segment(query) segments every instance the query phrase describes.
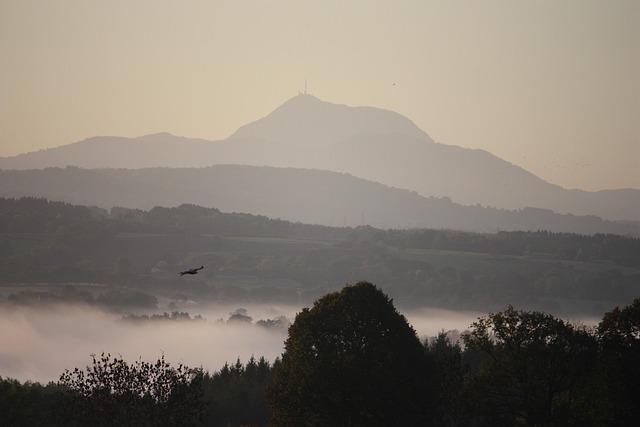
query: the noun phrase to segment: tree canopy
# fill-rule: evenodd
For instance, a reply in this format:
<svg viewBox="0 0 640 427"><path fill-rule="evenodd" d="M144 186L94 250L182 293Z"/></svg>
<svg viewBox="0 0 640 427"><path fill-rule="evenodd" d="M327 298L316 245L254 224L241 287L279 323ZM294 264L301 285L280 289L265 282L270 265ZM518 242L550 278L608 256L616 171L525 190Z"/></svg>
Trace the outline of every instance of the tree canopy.
<svg viewBox="0 0 640 427"><path fill-rule="evenodd" d="M398 312L389 298L372 284L361 282L320 298L310 309L306 308L299 313L290 329L280 367L275 372L269 395L273 413L272 424L279 426L362 426L425 425L427 419L428 389L429 380L424 359L424 350L416 334L403 315Z"/></svg>
<svg viewBox="0 0 640 427"><path fill-rule="evenodd" d="M609 398L609 420L612 425L634 425L640 418L640 405L638 401L640 393L640 298L636 298L631 305L621 308L616 307L605 315L598 326L597 332L600 339L601 351L601 363L607 387L606 394Z"/></svg>
<svg viewBox="0 0 640 427"><path fill-rule="evenodd" d="M504 311L481 318L472 325L471 331L463 336L468 351L480 354L480 365L469 390L476 398L473 402L481 408L480 413L492 419L492 425L584 425L580 415L589 417L584 394L577 400L578 390L586 386L586 381L595 367L592 362L596 359L597 349L596 340L586 330L544 313L521 311L509 307Z"/></svg>
<svg viewBox="0 0 640 427"><path fill-rule="evenodd" d="M74 396L65 419L76 421L79 425L164 426L197 425L201 423L203 409L202 394L202 371L181 365L174 368L162 357L155 362L138 361L128 364L124 359L103 353L98 357L92 356L93 364L84 370L78 368L62 373L59 384Z"/></svg>

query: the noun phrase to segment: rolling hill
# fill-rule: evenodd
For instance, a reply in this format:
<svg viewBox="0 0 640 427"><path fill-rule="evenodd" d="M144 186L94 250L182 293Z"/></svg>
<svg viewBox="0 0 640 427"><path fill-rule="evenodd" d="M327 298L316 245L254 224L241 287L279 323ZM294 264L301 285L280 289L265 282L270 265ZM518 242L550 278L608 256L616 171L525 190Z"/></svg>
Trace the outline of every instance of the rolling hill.
<svg viewBox="0 0 640 427"><path fill-rule="evenodd" d="M147 209L157 206L177 206L187 202L231 212L244 212L306 223L339 226L371 225L382 228L431 228L489 232L500 230L541 230L572 232L584 234L605 233L640 235L640 223L606 221L594 216L579 216L555 213L549 210L530 208L512 210L460 205L447 198L424 197L415 192L390 187L346 174L318 170L230 165L220 165L204 168L87 169L73 167L38 170L0 171L0 197L34 196L80 204L110 208L114 206Z"/></svg>
<svg viewBox="0 0 640 427"><path fill-rule="evenodd" d="M0 169L30 169L73 165L88 168L202 167L218 164L238 164L260 166L310 168L342 172L395 187L416 191L424 196L447 197L458 203L467 205L478 204L509 209L518 209L530 206L579 215L594 215L613 220L640 220L640 190L624 189L593 192L565 189L547 182L521 168L484 151L437 143L405 117L395 112L371 107L353 107L325 102L310 95L297 95L266 116L242 127L225 140L215 141L188 138L162 133L135 138L111 137L96 137L60 147L0 159Z"/></svg>

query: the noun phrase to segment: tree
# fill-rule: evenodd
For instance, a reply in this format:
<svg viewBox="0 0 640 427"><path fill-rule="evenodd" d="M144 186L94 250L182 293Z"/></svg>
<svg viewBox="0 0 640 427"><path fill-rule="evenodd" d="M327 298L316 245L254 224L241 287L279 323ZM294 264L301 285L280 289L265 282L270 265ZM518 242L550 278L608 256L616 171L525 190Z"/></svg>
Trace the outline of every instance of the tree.
<svg viewBox="0 0 640 427"><path fill-rule="evenodd" d="M202 372L198 369L191 369L183 365L173 368L164 360L164 356L153 363L139 360L131 364L119 358L103 353L100 357L92 356L93 364L85 370L76 369L62 373L59 384L69 392L74 399L63 418L81 425L108 426L166 426L199 425L203 414L202 389Z"/></svg>
<svg viewBox="0 0 640 427"><path fill-rule="evenodd" d="M265 393L267 386L270 382L272 369L270 364L262 357L256 361L252 356L244 366L238 360L234 365L225 364L221 370L212 374L205 374L203 380L205 401L207 402L205 413L205 425L212 427L246 426L259 427L266 426L268 421L268 411L265 399Z"/></svg>
<svg viewBox="0 0 640 427"><path fill-rule="evenodd" d="M69 421L62 418L59 409L68 406L71 402L63 392L61 387L53 383L45 385L29 382L21 383L14 379L4 379L0 376L0 425L16 427L47 426L74 426Z"/></svg>
<svg viewBox="0 0 640 427"><path fill-rule="evenodd" d="M432 418L436 426L443 427L462 425L462 418L464 414L462 406L463 399L462 394L464 379L466 372L463 362L463 353L460 344L452 341L448 335L443 330L432 340L427 339L424 344L426 349L428 362L432 368L432 376L431 380L437 391L432 412Z"/></svg>
<svg viewBox="0 0 640 427"><path fill-rule="evenodd" d="M339 292L329 294L315 302L311 309L305 308L299 313L290 329L281 364L275 368L273 382L267 393L272 412L272 423L276 426L359 426L426 425L428 412L425 403L429 403L428 381L424 350L415 332L402 315L397 312L391 300L371 283L361 282L344 288Z"/></svg>
<svg viewBox="0 0 640 427"><path fill-rule="evenodd" d="M640 360L640 298L636 298L632 304L622 309L617 307L610 312L606 313L598 327L598 333L601 349L601 363L610 405L609 420L610 425L621 426L631 426L636 425L640 416L640 406L637 401L640 394L640 368L638 364Z"/></svg>
<svg viewBox="0 0 640 427"><path fill-rule="evenodd" d="M597 425L596 399L590 392L593 386L589 382L594 372L597 349L595 338L586 331L550 315L539 312L518 311L509 306L506 311L488 315L472 324L472 330L463 336L467 354L479 353L479 366L470 381L466 399L476 404L476 415L490 426L542 426Z"/></svg>

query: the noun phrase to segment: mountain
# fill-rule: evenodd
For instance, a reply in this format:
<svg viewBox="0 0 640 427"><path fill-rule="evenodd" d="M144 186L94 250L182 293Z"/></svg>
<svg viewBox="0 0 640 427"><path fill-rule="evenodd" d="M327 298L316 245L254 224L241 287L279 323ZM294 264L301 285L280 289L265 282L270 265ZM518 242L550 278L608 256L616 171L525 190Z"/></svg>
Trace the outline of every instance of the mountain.
<svg viewBox="0 0 640 427"><path fill-rule="evenodd" d="M325 102L310 95L299 95L289 100L268 115L239 129L228 138L218 141L186 138L163 133L134 138L110 137L96 137L65 146L0 159L0 169L27 169L73 165L88 168L200 167L218 164L240 164L260 166L311 168L347 173L391 186L413 190L425 196L448 197L461 204L476 204L516 210L529 206L582 215L594 215L613 220L640 220L640 190L626 189L592 192L565 189L547 182L527 171L484 151L437 143L407 118L395 112L371 107L353 107Z"/></svg>
<svg viewBox="0 0 640 427"><path fill-rule="evenodd" d="M307 94L297 96L289 100L265 117L241 127L229 138L235 140L283 142L293 147L300 146L322 147L360 135L403 135L418 138L423 138L432 143L431 138L406 117L392 111L371 107L354 107L326 102Z"/></svg>
<svg viewBox="0 0 640 427"><path fill-rule="evenodd" d="M115 206L130 208L148 209L157 206L177 206L188 202L229 212L245 212L304 223L340 226L370 225L382 228L432 228L487 232L502 230L543 230L570 232L585 234L610 233L640 236L640 223L607 221L591 216L560 215L548 210L533 208L512 210L460 205L447 198L424 197L415 192L390 187L346 174L318 170L230 165L220 165L206 168L85 169L73 167L36 170L0 171L0 197L34 196L80 204L109 208Z"/></svg>

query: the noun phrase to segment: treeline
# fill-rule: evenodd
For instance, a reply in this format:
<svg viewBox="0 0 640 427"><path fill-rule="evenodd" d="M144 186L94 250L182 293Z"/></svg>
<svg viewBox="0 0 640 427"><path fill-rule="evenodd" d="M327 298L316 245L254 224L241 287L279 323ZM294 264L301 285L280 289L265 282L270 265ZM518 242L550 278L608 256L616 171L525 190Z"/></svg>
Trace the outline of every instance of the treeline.
<svg viewBox="0 0 640 427"><path fill-rule="evenodd" d="M0 197L0 234L44 234L55 235L64 244L87 242L93 243L97 240L123 232L156 233L176 232L213 234L223 236L255 236L326 240L331 241L381 241L397 247L422 248L516 255L546 255L558 259L584 261L588 260L609 261L625 265L640 266L640 239L610 234L585 235L544 231L531 232L505 231L489 234L442 230L381 230L370 227L341 228L295 223L256 215L237 213L224 213L216 209L185 204L174 208L156 207L148 211L123 208L113 208L109 211L101 208L78 206L35 198L6 199ZM76 236L74 241L69 241L71 235Z"/></svg>
<svg viewBox="0 0 640 427"><path fill-rule="evenodd" d="M206 320L200 315L196 315L192 317L188 312L182 312L174 311L170 313L165 312L161 314L153 314L149 315L145 314L127 314L123 315L121 320L126 322L135 323L162 322L201 322Z"/></svg>
<svg viewBox="0 0 640 427"><path fill-rule="evenodd" d="M0 381L0 416L6 425L202 425L234 427L247 426L419 426L469 427L556 426L636 426L640 411L637 399L640 391L640 297L627 307L613 309L593 328L572 324L542 312L520 311L512 308L477 319L458 341L443 333L422 342L388 297L372 284L362 282L325 296L298 314L290 329L282 359L271 365L263 359L227 365L213 375L182 366L172 367L162 359L154 363L138 362L131 364L105 354L94 358L92 367L63 373L59 382L44 386L7 380Z"/></svg>
<svg viewBox="0 0 640 427"><path fill-rule="evenodd" d="M512 304L530 309L565 314L602 314L608 306L627 303L640 293L640 240L616 235L583 235L543 232L505 232L482 234L442 230L381 230L370 227L335 228L287 222L254 215L230 213L191 205L168 208L157 207L148 211L114 208L110 211L43 200L44 199L0 199L0 284L14 286L8 300L18 304L53 302L82 302L112 309L128 310L133 306L153 308L160 296L174 301L187 300L231 303L268 302L306 304L335 289L334 284L372 278L404 308L431 306L459 309L490 311ZM206 265L205 269L196 277L180 278L177 273L194 265Z"/></svg>
<svg viewBox="0 0 640 427"><path fill-rule="evenodd" d="M219 427L265 425L269 416L265 393L272 376L273 366L263 358L257 359L252 358L244 364L238 361L213 373L208 373L181 365L174 367L161 358L154 362L137 361L129 364L121 358L105 354L92 357L92 364L83 369L64 372L59 381L46 384L28 382L22 383L13 379L0 379L0 425L19 426L205 426Z"/></svg>
<svg viewBox="0 0 640 427"><path fill-rule="evenodd" d="M401 247L435 249L513 255L519 256L536 255L541 255L556 259L582 261L609 261L621 265L636 266L640 265L640 239L611 234L584 235L543 231L500 231L495 234L481 234L451 231L429 230L394 230L380 233L380 237L388 244Z"/></svg>
<svg viewBox="0 0 640 427"><path fill-rule="evenodd" d="M51 234L60 233L69 227L78 227L90 225L97 228L101 223L105 232L191 232L238 236L273 236L329 239L344 238L346 229L325 226L304 224L269 218L265 216L240 213L224 213L214 208L208 208L187 204L172 208L156 207L147 211L143 210L115 207L109 210L96 207L81 206L38 198L26 197L18 199L0 198L0 233L42 233Z"/></svg>
<svg viewBox="0 0 640 427"><path fill-rule="evenodd" d="M253 325L270 330L279 331L286 331L292 322L285 316L277 316L273 318L260 319L254 322L253 318L249 316L247 310L243 308L239 308L230 313L226 321L222 318L215 319L215 323L219 325L225 324L236 325ZM207 320L199 314L192 316L187 312L182 312L174 311L170 313L166 312L159 314L124 314L120 320L126 322L137 324L152 322L204 322Z"/></svg>

